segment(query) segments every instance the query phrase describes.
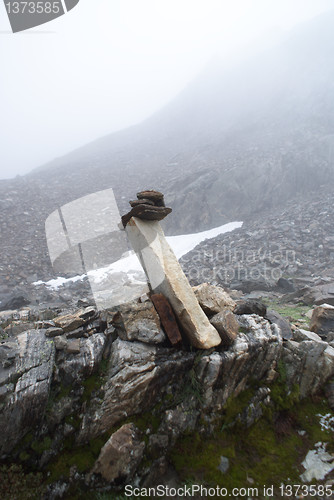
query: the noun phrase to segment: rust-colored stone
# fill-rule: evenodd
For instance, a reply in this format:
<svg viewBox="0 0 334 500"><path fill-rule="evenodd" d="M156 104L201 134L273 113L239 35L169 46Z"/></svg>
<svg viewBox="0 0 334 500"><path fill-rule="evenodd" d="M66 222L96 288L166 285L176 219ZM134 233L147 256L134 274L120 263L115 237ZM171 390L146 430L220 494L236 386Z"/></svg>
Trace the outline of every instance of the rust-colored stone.
<svg viewBox="0 0 334 500"><path fill-rule="evenodd" d="M181 335L174 313L170 304L166 297L162 294L154 294L150 296L154 305L159 316L163 327L165 332L173 347L177 347L182 343L182 339Z"/></svg>

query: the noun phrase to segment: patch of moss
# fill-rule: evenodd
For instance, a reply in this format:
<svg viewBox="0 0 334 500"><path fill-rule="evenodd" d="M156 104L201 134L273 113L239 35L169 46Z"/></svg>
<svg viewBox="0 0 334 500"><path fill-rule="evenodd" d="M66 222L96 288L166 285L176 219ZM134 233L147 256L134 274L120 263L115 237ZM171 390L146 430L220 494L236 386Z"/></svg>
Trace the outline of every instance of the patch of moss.
<svg viewBox="0 0 334 500"><path fill-rule="evenodd" d="M308 325L310 320L307 318L306 314L311 308L302 303L295 304L291 304L283 303L278 300L269 299L264 297L262 300L267 306L267 307L276 311L281 315L286 318L293 322L297 321L303 321Z"/></svg>
<svg viewBox="0 0 334 500"><path fill-rule="evenodd" d="M47 436L41 441L33 441L30 446L31 446L31 449L37 453L39 455L40 455L45 451L49 450L51 448L52 442L51 438Z"/></svg>
<svg viewBox="0 0 334 500"><path fill-rule="evenodd" d="M81 400L83 401L81 402L89 401L91 398L94 392L98 391L101 387L104 381L104 378L102 377L97 373L95 373L83 381L84 391Z"/></svg>
<svg viewBox="0 0 334 500"><path fill-rule="evenodd" d="M76 414L72 413L72 414L65 417L65 422L73 427L77 430L79 429L81 424L81 420L77 413Z"/></svg>
<svg viewBox="0 0 334 500"><path fill-rule="evenodd" d="M4 465L0 466L0 498L3 500L12 500L16 499L23 500L34 500L38 498L43 498L45 487L42 483L43 478L41 473L37 472L33 473L26 473L21 465L13 464L11 465Z"/></svg>
<svg viewBox="0 0 334 500"><path fill-rule="evenodd" d="M22 451L19 456L19 458L22 462L26 461L30 459L30 455L25 451Z"/></svg>
<svg viewBox="0 0 334 500"><path fill-rule="evenodd" d="M254 394L254 388L251 387L241 392L237 397L232 397L234 396L229 397L225 405L224 405L222 421L223 423L223 429L231 426L237 423L236 420L238 416L246 409L248 405L250 400Z"/></svg>
<svg viewBox="0 0 334 500"><path fill-rule="evenodd" d="M87 378L83 381L84 391L82 398L82 402L89 401L91 398L94 392L98 391L102 386L105 381L105 377L108 370L109 363L109 359L103 359L100 363L97 372L92 374L91 376Z"/></svg>
<svg viewBox="0 0 334 500"><path fill-rule="evenodd" d="M50 483L54 482L62 478L68 478L70 473L70 468L75 465L80 473L88 472L93 466L97 457L95 453L93 453L89 445L80 447L75 448L67 446L64 451L60 453L54 461L49 464L48 469L49 474L48 481Z"/></svg>
<svg viewBox="0 0 334 500"><path fill-rule="evenodd" d="M291 388L287 386L287 374L286 367L283 361L279 360L277 368L277 371L279 375L278 379L270 387L271 391L270 396L274 404L277 411L288 410L298 403L300 399L300 389L298 384L294 384Z"/></svg>

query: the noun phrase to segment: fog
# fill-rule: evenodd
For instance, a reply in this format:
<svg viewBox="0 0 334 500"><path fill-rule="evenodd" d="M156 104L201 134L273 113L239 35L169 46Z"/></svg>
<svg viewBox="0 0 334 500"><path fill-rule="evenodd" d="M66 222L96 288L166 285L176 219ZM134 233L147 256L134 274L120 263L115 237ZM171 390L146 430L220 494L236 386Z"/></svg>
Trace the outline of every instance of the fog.
<svg viewBox="0 0 334 500"><path fill-rule="evenodd" d="M27 173L32 169L99 137L142 121L174 98L201 70L217 53L227 66L253 48L263 48L277 39L296 24L311 18L333 7L332 0L241 0L172 0L168 1L144 0L80 0L79 4L69 13L43 26L17 34L11 33L4 5L0 4L0 58L1 62L0 101L1 117L0 178L4 179Z"/></svg>

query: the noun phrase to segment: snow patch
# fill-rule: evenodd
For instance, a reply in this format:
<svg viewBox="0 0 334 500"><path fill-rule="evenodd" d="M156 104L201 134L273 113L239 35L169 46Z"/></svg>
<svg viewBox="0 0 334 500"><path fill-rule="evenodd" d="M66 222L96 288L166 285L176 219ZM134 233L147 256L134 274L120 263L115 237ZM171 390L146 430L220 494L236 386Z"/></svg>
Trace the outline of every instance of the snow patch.
<svg viewBox="0 0 334 500"><path fill-rule="evenodd" d="M304 473L300 475L301 480L306 483L310 482L313 480L323 480L328 473L334 469L334 456L326 452L326 443L319 442L315 444L316 450L310 450L307 454L304 461L302 463L303 467L306 469Z"/></svg>
<svg viewBox="0 0 334 500"><path fill-rule="evenodd" d="M66 284L84 280L88 276L91 285L98 285L109 282L111 278L116 285L116 282L123 285L139 285L147 282L138 258L134 252L127 252L122 258L106 267L90 271L86 274L69 278L59 277L46 282L40 281L32 283L36 286L43 285L55 290ZM241 227L243 223L238 221L233 222L202 232L184 235L172 236L166 238L178 259L195 248L200 243L206 240L231 231Z"/></svg>

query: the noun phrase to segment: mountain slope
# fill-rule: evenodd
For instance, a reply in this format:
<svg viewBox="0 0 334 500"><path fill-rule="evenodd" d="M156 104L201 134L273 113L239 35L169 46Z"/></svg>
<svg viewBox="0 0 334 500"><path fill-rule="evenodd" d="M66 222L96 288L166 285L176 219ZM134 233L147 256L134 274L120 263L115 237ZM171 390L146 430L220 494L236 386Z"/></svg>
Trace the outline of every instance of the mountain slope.
<svg viewBox="0 0 334 500"><path fill-rule="evenodd" d="M1 218L1 255L0 276L8 282L23 271L24 278L39 271L38 278L46 278L50 275L43 227L46 216L60 206L81 196L109 187L113 187L121 213L128 210L127 202L139 190L150 187L163 191L173 212L166 222L167 232L177 234L207 229L234 220L244 220L284 204L291 199L303 199L311 193L321 196L324 191L333 189L334 137L334 39L332 35L334 12L330 12L296 28L282 44L227 70L215 62L169 105L141 124L121 132L100 139L21 178L0 182Z"/></svg>

